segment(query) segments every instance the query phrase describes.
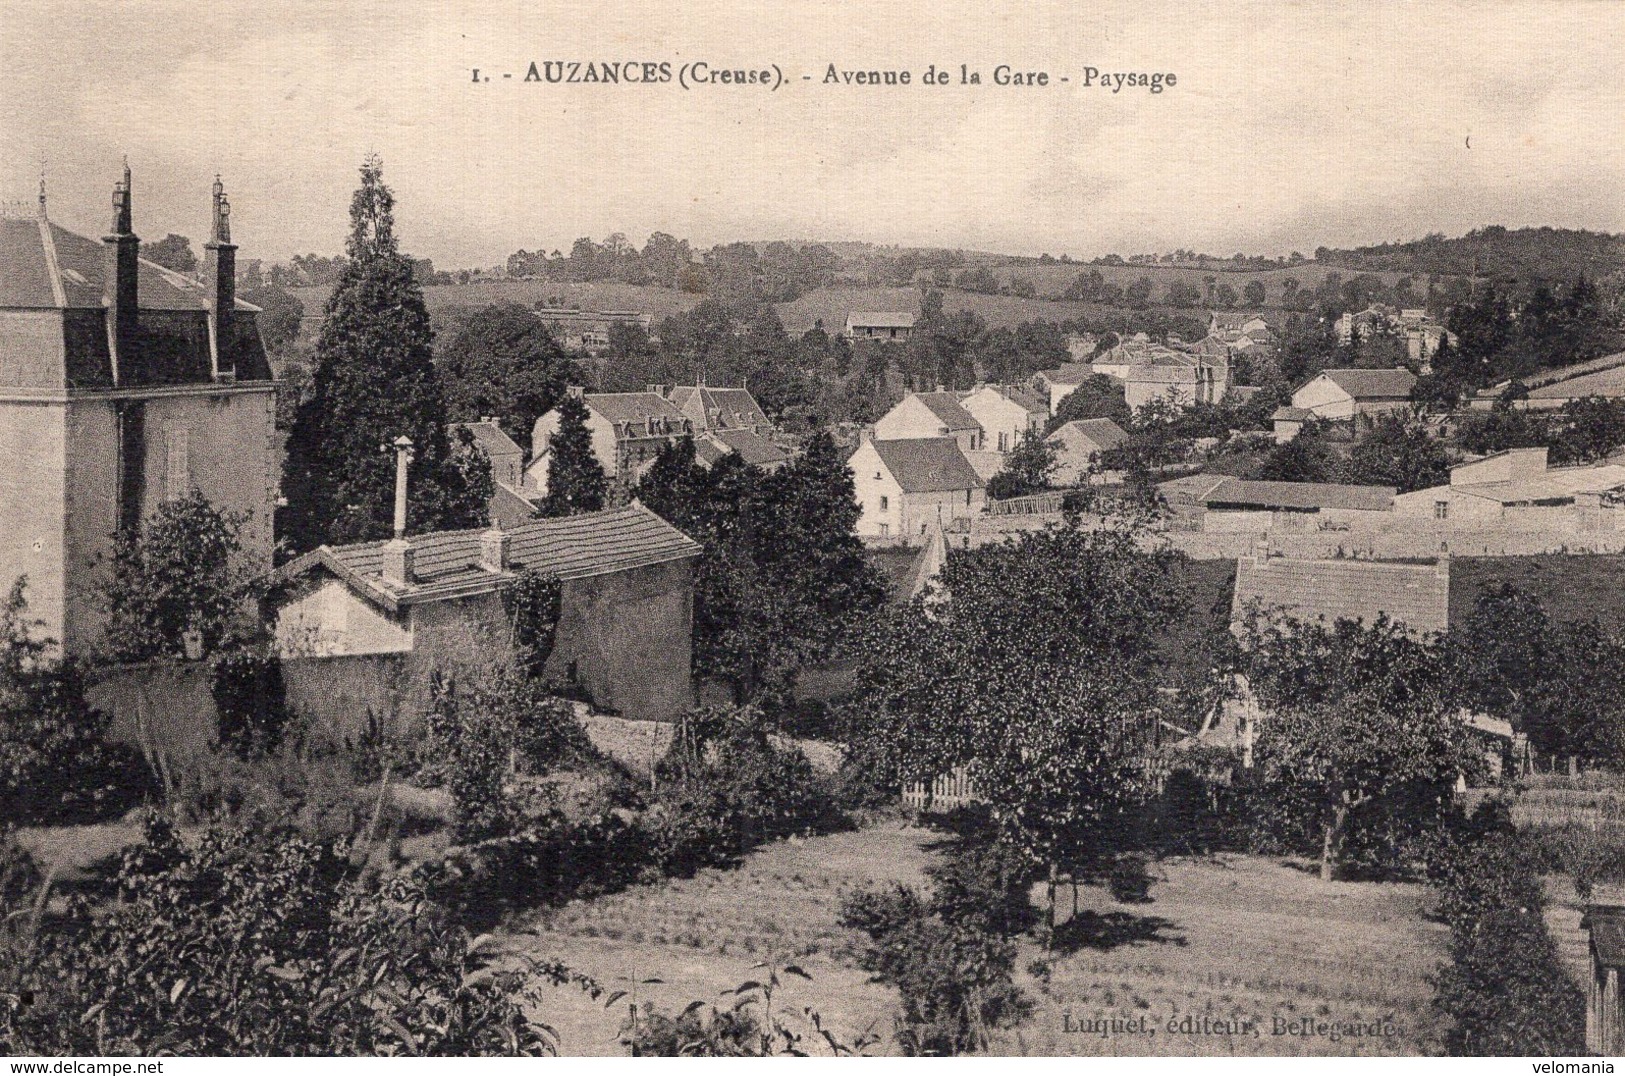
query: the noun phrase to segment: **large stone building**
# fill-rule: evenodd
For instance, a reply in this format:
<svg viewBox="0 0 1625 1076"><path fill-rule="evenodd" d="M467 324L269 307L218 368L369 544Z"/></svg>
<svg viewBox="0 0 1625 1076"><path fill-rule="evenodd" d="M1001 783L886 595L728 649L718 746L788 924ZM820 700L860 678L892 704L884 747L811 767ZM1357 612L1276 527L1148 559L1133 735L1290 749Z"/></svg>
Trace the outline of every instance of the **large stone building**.
<svg viewBox="0 0 1625 1076"><path fill-rule="evenodd" d="M665 446L695 433L693 423L654 387L644 392L614 393L586 393L574 387L569 390L583 400L587 413L587 425L594 454L613 487L624 493L637 483ZM526 490L545 495L551 461L551 442L560 425L560 411L556 408L536 420L532 436L532 456L525 470Z"/></svg>
<svg viewBox="0 0 1625 1076"><path fill-rule="evenodd" d="M278 478L275 461L274 386L253 307L235 298L235 255L226 196L216 179L203 273L195 279L142 259L135 229L129 168L113 193L111 228L99 241L70 232L48 218L43 188L33 217L0 219L0 588L26 576L29 614L69 652L81 652L99 642L105 622L100 593L117 534L141 527L162 503L196 489L218 508L244 515L241 542L247 570L270 569Z"/></svg>

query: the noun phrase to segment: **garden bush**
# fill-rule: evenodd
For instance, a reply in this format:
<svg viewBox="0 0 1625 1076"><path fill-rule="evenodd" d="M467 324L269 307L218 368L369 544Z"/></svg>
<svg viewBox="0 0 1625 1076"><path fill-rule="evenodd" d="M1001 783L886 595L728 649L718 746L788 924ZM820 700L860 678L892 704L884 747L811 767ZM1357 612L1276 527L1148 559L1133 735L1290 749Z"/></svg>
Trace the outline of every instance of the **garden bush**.
<svg viewBox="0 0 1625 1076"><path fill-rule="evenodd" d="M62 824L92 822L119 816L155 792L151 772L134 748L108 741L111 717L88 704L82 672L76 664L48 658L47 644L32 633L36 625L27 618L23 579L16 581L0 611L0 819L15 824Z"/></svg>
<svg viewBox="0 0 1625 1076"><path fill-rule="evenodd" d="M1434 840L1428 859L1428 874L1440 893L1438 913L1451 927L1450 960L1436 978L1433 1008L1450 1021L1444 1037L1448 1053L1457 1056L1574 1055L1584 1051L1585 1003L1581 991L1569 977L1544 921L1544 893L1536 865L1539 858L1506 820L1504 809L1491 808L1463 821Z"/></svg>
<svg viewBox="0 0 1625 1076"><path fill-rule="evenodd" d="M124 855L118 902L96 907L76 899L63 919L38 933L24 957L0 949L0 1052L16 1055L535 1055L555 1052L554 1037L533 1016L543 981L562 982L572 977L556 964L489 967L483 944L456 926L406 878L375 884L354 879L343 846L315 843L251 817L238 826L213 826L189 844L157 816L149 818L144 842Z"/></svg>

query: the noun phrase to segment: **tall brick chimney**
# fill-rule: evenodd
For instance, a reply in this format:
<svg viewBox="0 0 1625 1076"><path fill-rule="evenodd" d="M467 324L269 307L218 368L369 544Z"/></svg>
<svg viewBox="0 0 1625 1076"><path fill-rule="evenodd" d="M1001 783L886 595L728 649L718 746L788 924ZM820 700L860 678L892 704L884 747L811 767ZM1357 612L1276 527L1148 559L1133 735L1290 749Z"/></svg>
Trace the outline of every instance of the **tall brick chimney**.
<svg viewBox="0 0 1625 1076"><path fill-rule="evenodd" d="M205 244L205 285L209 293L209 324L211 353L216 380L231 380L235 378L233 317L235 300L235 255L237 248L230 238L230 207L218 174L214 181L210 238Z"/></svg>
<svg viewBox="0 0 1625 1076"><path fill-rule="evenodd" d="M115 186L112 199L113 215L111 232L103 238L107 246L104 299L107 311L107 328L115 380L122 382L133 378L139 350L138 301L138 276L139 240L132 229L131 173L126 160L122 181Z"/></svg>
<svg viewBox="0 0 1625 1076"><path fill-rule="evenodd" d="M479 564L485 571L502 572L508 570L511 542L509 535L497 526L493 526L480 534L479 545Z"/></svg>

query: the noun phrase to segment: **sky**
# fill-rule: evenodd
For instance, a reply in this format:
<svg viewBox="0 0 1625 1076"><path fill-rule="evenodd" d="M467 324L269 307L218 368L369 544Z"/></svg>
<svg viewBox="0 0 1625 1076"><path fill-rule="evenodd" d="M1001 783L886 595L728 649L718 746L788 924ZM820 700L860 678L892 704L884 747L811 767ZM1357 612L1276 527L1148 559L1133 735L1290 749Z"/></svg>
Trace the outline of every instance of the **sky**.
<svg viewBox="0 0 1625 1076"><path fill-rule="evenodd" d="M100 236L123 156L133 168L137 232L154 241L170 231L205 239L209 186L218 171L230 195L239 259L340 252L359 163L368 152L382 155L404 249L446 268L497 265L515 249L568 249L575 237L665 231L703 246L735 240L846 240L1086 257L1179 249L1268 255L1462 232L1488 224L1625 229L1625 1L1563 0L1403 3L1083 2L1007 5L940 0L887 4L697 2L591 3L574 0L318 3L0 0L0 200L33 202L43 166L52 218L75 230ZM549 60L663 62L780 70L783 87L524 83L529 63ZM1108 72L1173 72L1178 85L1161 93L1083 85L1087 67ZM908 71L909 87L825 85L827 68ZM983 75L981 86L923 86L928 64L957 73L961 63ZM1050 74L1048 87L994 86L998 65Z"/></svg>

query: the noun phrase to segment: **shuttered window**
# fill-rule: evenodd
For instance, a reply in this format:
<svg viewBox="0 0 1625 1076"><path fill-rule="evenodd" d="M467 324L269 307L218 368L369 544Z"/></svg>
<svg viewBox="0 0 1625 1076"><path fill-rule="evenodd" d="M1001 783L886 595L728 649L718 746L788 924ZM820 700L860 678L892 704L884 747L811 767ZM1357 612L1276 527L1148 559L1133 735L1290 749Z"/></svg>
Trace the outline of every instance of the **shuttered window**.
<svg viewBox="0 0 1625 1076"><path fill-rule="evenodd" d="M177 425L166 429L166 477L165 486L166 500L177 500L189 492L191 485L189 462L189 428Z"/></svg>

